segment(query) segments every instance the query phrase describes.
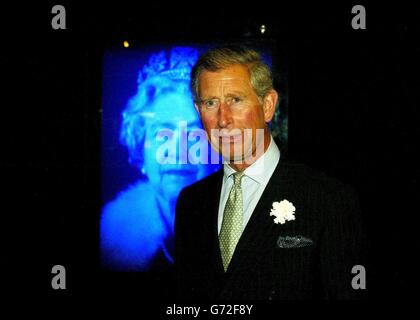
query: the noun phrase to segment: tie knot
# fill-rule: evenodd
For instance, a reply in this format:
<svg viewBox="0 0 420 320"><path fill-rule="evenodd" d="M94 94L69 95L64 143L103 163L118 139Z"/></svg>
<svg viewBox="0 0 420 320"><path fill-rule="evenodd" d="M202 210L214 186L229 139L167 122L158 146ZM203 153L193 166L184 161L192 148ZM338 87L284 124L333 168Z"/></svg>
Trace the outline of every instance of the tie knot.
<svg viewBox="0 0 420 320"><path fill-rule="evenodd" d="M238 171L233 174L234 181L234 185L239 185L241 184L241 180L244 175L244 172L242 171Z"/></svg>

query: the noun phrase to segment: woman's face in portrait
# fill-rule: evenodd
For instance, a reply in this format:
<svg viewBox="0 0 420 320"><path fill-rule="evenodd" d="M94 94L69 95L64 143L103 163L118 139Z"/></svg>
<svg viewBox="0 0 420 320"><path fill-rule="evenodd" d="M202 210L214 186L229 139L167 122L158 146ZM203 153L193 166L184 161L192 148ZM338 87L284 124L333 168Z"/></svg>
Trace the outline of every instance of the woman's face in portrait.
<svg viewBox="0 0 420 320"><path fill-rule="evenodd" d="M146 119L146 132L144 148L144 163L143 168L150 182L157 192L168 200L175 200L182 189L205 176L205 166L201 164L191 164L188 158L188 151L191 146L196 140L188 141L188 135L192 132L199 130L201 127L199 117L193 106L192 98L185 93L171 92L159 96L153 101L150 110L151 115Z"/></svg>

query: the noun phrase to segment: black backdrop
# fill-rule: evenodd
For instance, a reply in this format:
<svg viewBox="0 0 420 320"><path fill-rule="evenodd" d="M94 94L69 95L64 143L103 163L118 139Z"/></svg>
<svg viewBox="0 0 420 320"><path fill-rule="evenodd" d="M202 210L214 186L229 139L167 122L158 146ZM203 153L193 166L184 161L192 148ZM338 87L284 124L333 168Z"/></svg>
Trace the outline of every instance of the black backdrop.
<svg viewBox="0 0 420 320"><path fill-rule="evenodd" d="M127 6L120 4L90 6L61 3L66 7L67 30L52 30L51 25L53 3L16 6L12 8L2 6L0 63L3 82L1 128L1 288L7 292L29 293L33 296L45 295L51 298L103 294L111 297L126 293L142 300L165 298L171 302L169 275L105 274L100 270L98 262L98 224L100 201L101 56L105 46L120 45L125 38L138 45L160 41L259 40L263 38L274 40L289 71L289 130L288 157L314 167L355 186L359 194L368 231L370 264L366 268L369 301L403 301L411 296L410 289L414 287L417 228L415 223L418 212L418 158L416 154L418 130L420 33L419 10L399 3L392 7L367 5L367 30L351 29L351 6L302 5L299 9L284 5L259 8L211 5L196 8L187 6L170 7L160 4L153 7L141 5ZM67 290L60 292L51 289L51 267L57 264L65 265L67 273ZM262 36L258 30L261 24L266 24L267 32Z"/></svg>

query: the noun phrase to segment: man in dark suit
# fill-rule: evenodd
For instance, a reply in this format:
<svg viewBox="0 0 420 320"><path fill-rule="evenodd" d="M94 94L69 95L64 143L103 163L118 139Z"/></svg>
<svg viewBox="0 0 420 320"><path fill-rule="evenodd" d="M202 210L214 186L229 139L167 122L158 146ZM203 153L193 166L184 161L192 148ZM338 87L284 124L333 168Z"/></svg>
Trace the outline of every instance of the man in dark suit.
<svg viewBox="0 0 420 320"><path fill-rule="evenodd" d="M357 296L361 290L354 290L352 268L363 263L361 255L362 235L356 198L350 188L335 180L301 165L289 163L282 159L278 147L271 136L268 124L272 120L279 95L273 88L270 71L255 51L242 47L213 48L199 58L192 72L192 85L196 106L212 147L221 154L225 162L222 170L184 189L178 199L175 223L175 265L177 273L177 290L179 298L193 300L222 299L268 299L349 299Z"/></svg>

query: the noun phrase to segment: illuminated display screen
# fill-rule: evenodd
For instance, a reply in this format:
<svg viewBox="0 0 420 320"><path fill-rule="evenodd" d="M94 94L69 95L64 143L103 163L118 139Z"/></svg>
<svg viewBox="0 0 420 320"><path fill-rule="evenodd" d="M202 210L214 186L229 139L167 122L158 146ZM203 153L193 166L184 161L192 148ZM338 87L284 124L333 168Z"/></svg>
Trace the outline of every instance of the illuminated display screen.
<svg viewBox="0 0 420 320"><path fill-rule="evenodd" d="M221 166L219 157L210 148L194 105L190 87L190 72L200 53L206 50L208 46L151 46L143 48L116 49L105 52L103 61L102 114L102 208L100 224L100 240L101 262L104 268L117 271L148 271L170 267L173 262L173 253L175 205L180 191L185 187L218 170Z"/></svg>

